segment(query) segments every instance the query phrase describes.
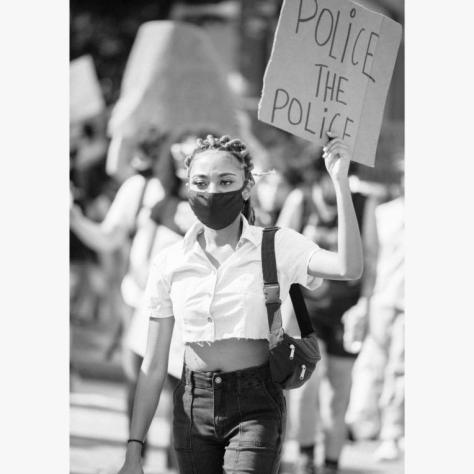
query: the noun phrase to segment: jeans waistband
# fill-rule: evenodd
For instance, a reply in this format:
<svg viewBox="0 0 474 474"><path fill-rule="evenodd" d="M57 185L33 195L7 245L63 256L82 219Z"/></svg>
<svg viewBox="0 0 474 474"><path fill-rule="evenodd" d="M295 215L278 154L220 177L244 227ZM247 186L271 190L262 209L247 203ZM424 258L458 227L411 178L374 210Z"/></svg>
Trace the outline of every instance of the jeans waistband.
<svg viewBox="0 0 474 474"><path fill-rule="evenodd" d="M230 372L214 371L207 372L201 371L193 371L185 365L183 366L182 380L188 385L198 388L206 389L225 388L232 388L238 390L242 387L257 386L263 381L271 381L271 375L269 363L262 364L262 365Z"/></svg>

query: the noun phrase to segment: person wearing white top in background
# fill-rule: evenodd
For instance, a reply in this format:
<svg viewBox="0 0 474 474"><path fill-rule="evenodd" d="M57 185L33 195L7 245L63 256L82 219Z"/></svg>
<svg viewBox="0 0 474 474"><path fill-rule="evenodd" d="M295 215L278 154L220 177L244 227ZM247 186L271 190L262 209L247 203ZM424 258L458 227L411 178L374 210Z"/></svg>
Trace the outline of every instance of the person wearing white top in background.
<svg viewBox="0 0 474 474"><path fill-rule="evenodd" d="M165 143L165 135L153 128L146 128L137 138L137 143L129 151L134 153L131 162L131 167L135 170L135 174L125 180L118 190L103 222L96 222L86 217L77 205L71 204L70 215L70 228L84 244L97 251L111 253L119 249L123 252L127 268L123 270L125 274L121 282L122 310L117 322L118 328L117 334L110 334L112 343L108 349L106 356L111 356L116 347L120 347L121 337L126 332L135 311L139 305L142 290L136 282L132 273L131 264L133 243L138 230L148 221L152 207L164 198L166 191L160 179L156 176L161 154ZM121 346L122 366L128 387L135 387L139 369L134 370L135 362L135 354L125 345ZM131 406L128 412L131 419Z"/></svg>
<svg viewBox="0 0 474 474"><path fill-rule="evenodd" d="M253 182L251 158L244 144L238 139L208 137L200 141L186 161L189 179L188 188L190 204L199 221L187 233L183 241L158 254L153 261L146 291L150 312L150 320L147 349L139 378L125 460L119 474L143 474L140 454L144 438L156 410L167 371L170 342L175 322L181 327L185 349L182 379L174 393L174 412L173 429L176 451L181 474L202 473L242 472L264 474L276 473L279 465L286 417L286 407L282 389L272 381L268 364L268 326L263 289L262 265L260 252L262 229L252 225L253 214L249 200ZM296 283L315 289L323 279L360 279L363 265L361 241L348 184L349 149L340 138L331 137L323 155L336 192L339 218L338 245L337 252L325 251L295 231L283 228L276 234L275 249L281 298L286 300L291 283Z"/></svg>
<svg viewBox="0 0 474 474"><path fill-rule="evenodd" d="M346 420L356 439L372 438L378 435L382 443L374 454L379 461L397 459L402 453L404 434L404 324L405 318L404 279L404 201L403 160L398 163L400 173L400 183L395 192L398 196L394 199L379 205L368 215L367 230L364 234L364 246L367 250L366 268L362 289L362 295L358 303L344 315L345 331L345 339L349 345L355 340L362 340L364 333L368 332L353 371L353 385L350 403Z"/></svg>

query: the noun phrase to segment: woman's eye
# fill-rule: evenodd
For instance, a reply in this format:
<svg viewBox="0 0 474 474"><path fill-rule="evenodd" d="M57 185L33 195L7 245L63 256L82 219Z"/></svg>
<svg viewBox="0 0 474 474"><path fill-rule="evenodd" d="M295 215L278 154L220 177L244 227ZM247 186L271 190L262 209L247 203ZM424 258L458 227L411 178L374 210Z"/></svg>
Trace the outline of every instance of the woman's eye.
<svg viewBox="0 0 474 474"><path fill-rule="evenodd" d="M225 186L231 185L234 182L231 180L224 180L220 182L222 183L221 184Z"/></svg>
<svg viewBox="0 0 474 474"><path fill-rule="evenodd" d="M192 185L196 185L195 186L202 189L203 188L207 187L207 183L200 181L198 182L196 181L192 183L194 184Z"/></svg>

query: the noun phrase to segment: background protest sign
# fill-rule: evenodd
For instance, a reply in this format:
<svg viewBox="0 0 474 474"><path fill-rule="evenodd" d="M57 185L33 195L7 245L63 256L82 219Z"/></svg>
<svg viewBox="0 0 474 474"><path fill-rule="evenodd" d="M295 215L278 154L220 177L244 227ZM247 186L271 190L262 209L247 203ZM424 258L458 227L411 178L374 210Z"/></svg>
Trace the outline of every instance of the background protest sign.
<svg viewBox="0 0 474 474"><path fill-rule="evenodd" d="M265 73L262 97L259 104L258 118L263 121L322 146L328 142L326 131L332 130L350 146L353 160L373 167L386 98L402 34L401 25L386 17L347 0L284 0L275 36L272 53Z"/></svg>
<svg viewBox="0 0 474 474"><path fill-rule="evenodd" d="M203 30L193 25L172 21L152 21L141 24L128 60L122 82L120 97L113 110L109 125L109 134L127 137L135 137L143 128L152 126L163 132L177 132L188 129L206 128L222 134L236 135L239 129L234 98L226 80L225 73L216 51L209 38Z"/></svg>
<svg viewBox="0 0 474 474"><path fill-rule="evenodd" d="M70 62L70 122L77 122L84 121L97 116L104 110L105 105L100 85L96 73L93 61L91 56L86 55Z"/></svg>

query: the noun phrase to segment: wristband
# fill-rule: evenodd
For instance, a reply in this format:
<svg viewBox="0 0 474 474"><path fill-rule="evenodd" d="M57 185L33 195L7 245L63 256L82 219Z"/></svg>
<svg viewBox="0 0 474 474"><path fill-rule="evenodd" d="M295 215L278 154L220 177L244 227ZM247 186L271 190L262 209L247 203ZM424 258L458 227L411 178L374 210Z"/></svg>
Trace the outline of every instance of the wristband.
<svg viewBox="0 0 474 474"><path fill-rule="evenodd" d="M141 444L143 448L144 445L144 442L140 440L136 439L128 439L127 442L127 444L131 442L136 442Z"/></svg>

